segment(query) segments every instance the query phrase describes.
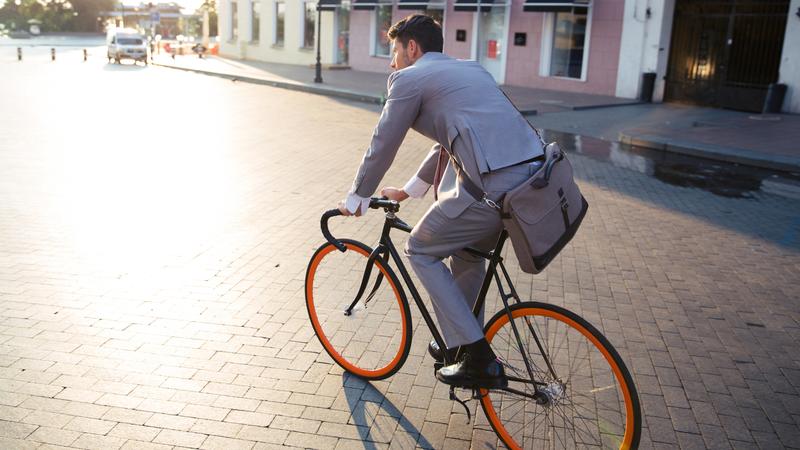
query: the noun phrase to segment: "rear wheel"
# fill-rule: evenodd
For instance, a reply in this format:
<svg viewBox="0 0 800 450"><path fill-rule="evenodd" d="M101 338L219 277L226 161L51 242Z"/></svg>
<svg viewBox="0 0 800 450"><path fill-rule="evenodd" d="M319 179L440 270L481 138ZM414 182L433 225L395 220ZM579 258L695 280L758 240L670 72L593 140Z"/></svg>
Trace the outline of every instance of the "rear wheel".
<svg viewBox="0 0 800 450"><path fill-rule="evenodd" d="M369 264L371 272L359 301L353 304L361 286L372 249L358 241L342 240L348 251L341 252L329 243L322 245L311 258L306 275L305 290L307 310L317 337L325 350L337 364L350 373L366 379L383 379L392 375L401 367L408 355L411 343L411 319L409 306L404 293L393 271L379 257Z"/></svg>
<svg viewBox="0 0 800 450"><path fill-rule="evenodd" d="M512 449L567 448L601 448L628 449L638 447L641 429L641 414L638 396L631 376L616 350L600 332L579 316L563 308L548 304L525 302L510 307L514 323L522 341L522 350L528 359L534 379L541 394L534 399L534 384L531 380L510 320L505 310L498 312L485 327L487 339L504 366L509 380L509 390L483 390L482 406L490 423L505 445Z"/></svg>

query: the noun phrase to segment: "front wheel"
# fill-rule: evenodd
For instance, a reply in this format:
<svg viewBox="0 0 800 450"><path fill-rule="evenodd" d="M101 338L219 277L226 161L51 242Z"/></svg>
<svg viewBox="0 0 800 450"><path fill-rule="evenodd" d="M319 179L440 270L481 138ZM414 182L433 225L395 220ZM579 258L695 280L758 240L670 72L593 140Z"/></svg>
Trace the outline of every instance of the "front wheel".
<svg viewBox="0 0 800 450"><path fill-rule="evenodd" d="M394 374L406 360L411 346L411 319L409 306L397 277L381 258L369 260L372 249L359 242L345 239L340 241L348 248L343 253L330 243L323 244L315 253L310 260L305 279L305 293L307 310L314 330L324 349L337 364L347 371L364 379L377 380L386 378ZM369 276L364 276L369 268Z"/></svg>
<svg viewBox="0 0 800 450"><path fill-rule="evenodd" d="M482 390L481 404L490 424L505 445L512 449L567 448L593 448L628 449L638 447L641 430L641 414L638 396L631 375L613 346L598 330L579 316L561 307L535 302L524 302L510 307L512 321L505 310L498 312L485 326L486 338L504 366L509 380L508 390ZM530 373L522 353L528 358ZM535 395L534 384L539 393Z"/></svg>

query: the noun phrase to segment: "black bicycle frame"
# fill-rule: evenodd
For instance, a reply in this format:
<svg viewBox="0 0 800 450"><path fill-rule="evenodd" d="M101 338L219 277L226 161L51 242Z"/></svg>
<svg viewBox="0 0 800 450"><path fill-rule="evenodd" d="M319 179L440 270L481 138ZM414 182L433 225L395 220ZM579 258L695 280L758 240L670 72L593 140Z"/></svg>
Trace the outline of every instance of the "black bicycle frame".
<svg viewBox="0 0 800 450"><path fill-rule="evenodd" d="M463 249L471 254L486 259L489 263L479 293L473 304L473 313L477 318L485 304L487 294L493 278L496 281L500 295L522 355L529 376L527 380L509 376L508 380L534 384L534 395L509 388L505 390L534 399L538 402L546 401L544 396L539 390L539 386L546 384L535 380L531 364L522 344L518 329L513 319L508 300L513 298L517 303L521 302L503 262L501 253L509 234L504 229L499 235L494 250L487 252L472 248ZM359 291L349 308L344 312L348 316L350 311L360 299L368 284L374 259L380 257L386 263L386 253L391 256L434 339L440 348L447 348L438 328L433 320L389 235L392 228L409 233L412 231L412 227L396 216L396 209L385 212L385 220L378 246L373 251L369 258ZM327 231L327 218L337 215L338 210L331 210L322 217L322 229L326 239L342 251L346 248ZM558 378L542 345L531 324L527 322L528 327L553 377ZM497 269L498 265L509 288L508 294L504 289ZM380 274L378 280L366 300L370 300L380 284ZM445 351L445 365L456 362L447 359L448 355Z"/></svg>
<svg viewBox="0 0 800 450"><path fill-rule="evenodd" d="M514 298L516 302L520 302L504 264L501 254L508 235L506 230L502 230L498 238L494 249L489 253L473 248L466 248L465 251L485 259L489 262L480 291L473 305L473 313L477 318L485 304L487 294L493 278L495 279L506 311L518 342L521 342L520 336L512 319L508 302L508 298ZM375 249L375 253L383 253L386 249L391 256L433 336L439 347L443 349L447 347L438 329L422 299L389 235L390 229L396 229L410 233L413 229L392 212L387 212L385 221L378 247ZM506 293L497 272L497 265L499 265L511 292ZM530 380L534 380L532 368L524 350L520 348L524 360L530 376ZM534 332L533 335L543 355L544 350ZM445 352L445 364L456 362L447 360L447 352ZM549 367L549 360L545 358Z"/></svg>

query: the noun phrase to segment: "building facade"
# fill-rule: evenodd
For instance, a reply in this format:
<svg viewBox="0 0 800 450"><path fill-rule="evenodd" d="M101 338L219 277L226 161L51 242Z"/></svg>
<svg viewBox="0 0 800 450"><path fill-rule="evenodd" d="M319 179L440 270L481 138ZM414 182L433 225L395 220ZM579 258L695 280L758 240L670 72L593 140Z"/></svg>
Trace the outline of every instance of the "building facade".
<svg viewBox="0 0 800 450"><path fill-rule="evenodd" d="M800 11L800 0L319 0L321 11L318 15L316 0L222 0L219 5L221 54L233 57L294 64L313 64L316 57L316 40L319 36L322 64L344 65L358 70L389 73L391 48L385 34L391 24L412 13L425 13L442 22L447 55L478 60L500 84L636 98L644 91L652 91L653 101L671 101L760 112L771 83L781 83L787 86L783 107L784 112L800 112ZM645 73L656 82L647 85Z"/></svg>

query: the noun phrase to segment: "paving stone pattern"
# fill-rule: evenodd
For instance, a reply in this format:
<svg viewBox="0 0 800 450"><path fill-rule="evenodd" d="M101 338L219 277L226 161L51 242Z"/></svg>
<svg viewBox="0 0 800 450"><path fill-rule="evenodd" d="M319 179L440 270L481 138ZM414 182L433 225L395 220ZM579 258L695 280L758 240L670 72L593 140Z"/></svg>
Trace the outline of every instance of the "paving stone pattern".
<svg viewBox="0 0 800 450"><path fill-rule="evenodd" d="M412 353L401 372L386 381L367 383L343 373L322 350L311 330L304 305L303 279L309 257L321 242L318 216L344 196L379 113L370 106L158 68L138 69L64 64L58 70L32 64L2 67L10 82L1 84L0 133L0 448L207 449L494 448L499 444L478 407L472 404L475 423L467 425L461 407L447 400L447 388L435 382L425 349L429 336L416 313ZM574 155L573 162L590 208L581 232L546 272L536 277L521 273L509 254L514 280L522 296L571 308L601 329L619 350L634 375L644 407L643 448L791 448L800 446L800 327L800 202L758 193L751 198L723 198L701 190L677 187L600 161ZM430 143L411 132L385 182L398 185L413 172ZM374 243L383 220L373 211L364 218L332 221L334 233ZM139 83L151 97L121 101L108 96L115 86ZM413 223L422 215L429 201L409 201L399 215Z"/></svg>

